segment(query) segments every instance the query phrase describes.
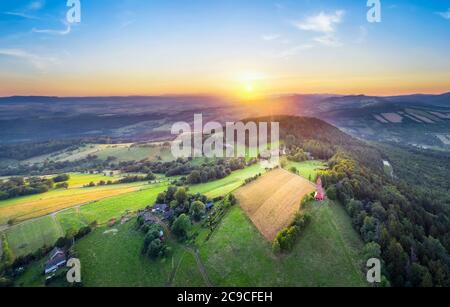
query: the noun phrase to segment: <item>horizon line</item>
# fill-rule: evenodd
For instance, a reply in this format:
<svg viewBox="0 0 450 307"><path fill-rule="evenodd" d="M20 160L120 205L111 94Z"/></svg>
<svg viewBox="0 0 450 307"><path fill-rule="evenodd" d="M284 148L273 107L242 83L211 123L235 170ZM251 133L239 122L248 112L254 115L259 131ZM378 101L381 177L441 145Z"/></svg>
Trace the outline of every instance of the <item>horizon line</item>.
<svg viewBox="0 0 450 307"><path fill-rule="evenodd" d="M14 95L0 96L0 99L9 98L21 98L19 97L28 98L75 98L145 98L156 97L154 98L163 97L171 98L182 97L207 97L222 98L231 97L231 95L209 94L203 93L193 94L165 94L131 95L79 95L81 96L73 95L64 96L60 95ZM297 92L287 93L271 94L263 95L259 98L253 99L256 100L272 97L295 96L315 96L326 95L339 97L352 96L381 97L394 97L409 96L424 95L439 96L449 94L450 90L447 91L436 93L414 92L402 94L384 95L379 95L360 93L345 94L329 93L295 93Z"/></svg>

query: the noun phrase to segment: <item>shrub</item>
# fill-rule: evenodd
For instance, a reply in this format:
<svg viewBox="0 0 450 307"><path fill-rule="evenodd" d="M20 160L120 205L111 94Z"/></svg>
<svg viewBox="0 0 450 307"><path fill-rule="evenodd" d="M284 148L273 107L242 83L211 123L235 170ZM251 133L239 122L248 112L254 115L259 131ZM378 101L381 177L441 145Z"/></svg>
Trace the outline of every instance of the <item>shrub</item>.
<svg viewBox="0 0 450 307"><path fill-rule="evenodd" d="M297 213L293 221L290 226L280 231L276 237L272 245L272 248L275 253L290 251L292 250L296 241L302 230L304 230L309 223L310 223L311 217L309 214L303 214Z"/></svg>
<svg viewBox="0 0 450 307"><path fill-rule="evenodd" d="M62 175L58 175L54 177L52 178L54 179L52 179L54 183L59 183L67 181L71 178L70 177L68 174L60 174Z"/></svg>
<svg viewBox="0 0 450 307"><path fill-rule="evenodd" d="M183 240L187 239L188 235L188 233L191 227L191 223L189 217L185 214L183 213L175 220L172 226L172 230L173 234L179 238L177 239Z"/></svg>
<svg viewBox="0 0 450 307"><path fill-rule="evenodd" d="M204 215L206 210L205 211L205 206L203 202L199 201L193 201L190 207L189 213L194 220L197 221L201 219Z"/></svg>

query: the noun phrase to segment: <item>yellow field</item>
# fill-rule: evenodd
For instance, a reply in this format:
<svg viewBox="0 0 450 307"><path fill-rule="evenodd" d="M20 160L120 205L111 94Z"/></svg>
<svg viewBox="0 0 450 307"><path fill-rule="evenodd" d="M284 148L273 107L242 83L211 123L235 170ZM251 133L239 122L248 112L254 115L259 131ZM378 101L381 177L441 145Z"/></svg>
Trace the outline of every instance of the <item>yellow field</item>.
<svg viewBox="0 0 450 307"><path fill-rule="evenodd" d="M275 238L279 231L288 226L292 221L296 212L299 210L300 202L305 195L315 191L315 186L307 180L301 177L282 169L277 169L264 175L259 179L237 190L235 194L241 206L261 233L267 240L271 241Z"/></svg>
<svg viewBox="0 0 450 307"><path fill-rule="evenodd" d="M12 219L17 222L46 215L60 210L95 201L139 190L143 183L137 184L118 185L93 188L84 188L59 191L57 190L33 196L17 198L12 201L8 200L0 203L0 225L6 223Z"/></svg>

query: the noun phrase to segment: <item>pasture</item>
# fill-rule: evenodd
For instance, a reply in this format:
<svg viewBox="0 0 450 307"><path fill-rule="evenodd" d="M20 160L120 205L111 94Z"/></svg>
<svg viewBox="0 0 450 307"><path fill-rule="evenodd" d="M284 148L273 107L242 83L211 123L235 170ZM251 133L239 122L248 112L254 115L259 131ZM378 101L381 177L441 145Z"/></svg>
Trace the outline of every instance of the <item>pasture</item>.
<svg viewBox="0 0 450 307"><path fill-rule="evenodd" d="M223 196L235 190L241 186L245 181L245 179L250 178L258 174L263 174L266 170L258 163L250 166L244 169L235 171L228 176L222 179L213 181L207 183L194 185L190 186L189 190L193 193L199 193L204 194L210 198L214 198L219 196Z"/></svg>
<svg viewBox="0 0 450 307"><path fill-rule="evenodd" d="M340 205L332 203L313 204L310 210L312 217L311 224L304 230L293 250L290 254L275 256L272 251L270 242L266 240L254 226L241 208L235 207L228 213L209 241L200 247L200 254L210 279L214 286L249 287L273 286L340 287L344 286L355 287L366 286L363 275L360 269L361 265L360 251L363 245L356 232L352 228L350 219Z"/></svg>
<svg viewBox="0 0 450 307"><path fill-rule="evenodd" d="M352 228L350 219L339 204L327 202L319 204L315 203L308 208L312 218L311 224L305 229L291 253L278 256L273 254L271 244L262 236L239 206L232 207L208 241L197 240L200 265L191 250L170 238L168 243L172 250L171 255L164 259L151 260L141 255L140 251L143 241L143 235L135 229L133 220L125 224L114 227L118 232L105 232L111 229L105 226L97 228L93 233L77 242L75 251L82 264L82 277L84 286L154 286L192 286L197 287L208 286L205 275L212 286L260 287L265 286L302 286L311 287L340 286L358 287L367 285L360 269L362 263L360 252L363 245L358 235ZM42 262L35 263L16 281L16 285L38 286L43 284L43 277L39 274L42 268Z"/></svg>
<svg viewBox="0 0 450 307"><path fill-rule="evenodd" d="M322 169L326 168L327 166L325 162L317 160L306 161L302 162L296 162L288 160L287 166L283 167L287 170L289 170L293 167L295 167L298 172L298 176L299 175L311 181L315 182L316 177L318 172Z"/></svg>
<svg viewBox="0 0 450 307"><path fill-rule="evenodd" d="M265 238L271 242L276 236L280 230L289 225L300 208L300 202L305 195L315 191L315 186L307 180L283 169L277 169L269 172L260 178L238 189L235 193L240 205Z"/></svg>
<svg viewBox="0 0 450 307"><path fill-rule="evenodd" d="M52 216L45 216L45 217L34 219L30 221L22 223L6 230L6 237L15 257L28 254L34 252L41 247L45 245L48 246L55 243L58 238L64 235L63 231L57 220Z"/></svg>
<svg viewBox="0 0 450 307"><path fill-rule="evenodd" d="M106 176L103 174L95 174L73 173L69 173L70 177L68 181L66 182L69 184L69 188L78 188L87 185L92 182L96 184L97 184L101 181L103 181L107 182L108 180L115 181L123 177L123 176L118 175L110 176Z"/></svg>
<svg viewBox="0 0 450 307"><path fill-rule="evenodd" d="M85 286L113 286L117 287L124 286L160 286L160 287L180 284L196 286L204 286L202 277L195 263L195 257L174 241L168 241L173 253L165 260L152 260L140 254L143 241L143 234L135 229L133 220L117 227L117 233L104 233L109 228L101 227L92 234L78 242L76 246L76 251L82 264L82 270L83 282Z"/></svg>
<svg viewBox="0 0 450 307"><path fill-rule="evenodd" d="M146 159L153 160L169 161L173 160L173 156L171 155L170 146L163 146L163 143L134 144L135 143L125 143L121 144L88 144L80 146L73 150L64 150L45 155L34 157L22 162L28 164L41 163L48 161L62 162L63 161L74 161L86 158L86 157L95 155L100 159L105 160L111 157L115 158L118 161L138 161Z"/></svg>

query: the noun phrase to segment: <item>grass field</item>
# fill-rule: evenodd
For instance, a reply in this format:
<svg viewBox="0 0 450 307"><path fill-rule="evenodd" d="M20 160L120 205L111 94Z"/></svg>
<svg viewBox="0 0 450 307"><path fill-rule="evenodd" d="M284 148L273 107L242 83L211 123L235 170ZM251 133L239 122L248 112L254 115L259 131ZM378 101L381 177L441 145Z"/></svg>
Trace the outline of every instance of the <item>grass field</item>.
<svg viewBox="0 0 450 307"><path fill-rule="evenodd" d="M67 189L52 190L48 192L34 195L15 198L3 201L0 201L0 225L5 224L12 219L16 223L29 219L43 216L53 212L102 199L136 191L142 188L146 183L136 183L88 188Z"/></svg>
<svg viewBox="0 0 450 307"><path fill-rule="evenodd" d="M120 217L126 210L137 210L154 203L158 194L167 188L167 183L160 183L142 187L142 191L131 192L118 196L94 202L89 204L59 212L53 215L34 219L11 227L6 230L7 239L16 257L32 252L45 245L49 246L54 244L57 238L65 235L68 230L76 231L94 221L101 223L105 223L114 217Z"/></svg>
<svg viewBox="0 0 450 307"><path fill-rule="evenodd" d="M158 194L167 188L168 182L153 184L133 183L130 187L124 186L123 193L114 195L109 189L120 186L108 186L100 188L91 188L60 190L56 190L48 193L9 200L0 203L0 212L9 212L16 208L22 208L27 213L21 216L26 217L34 215L42 215L66 208L67 209L55 214L55 222L48 225L48 232L54 235L43 234L39 231L29 236L27 231L22 231L22 225L14 226L8 229L8 237L22 239L9 242L17 257L23 255L45 244L50 245L54 244L56 234L63 235L69 230L76 230L95 221L101 224L108 222L112 218L118 218L127 211L136 211L154 203ZM207 193L210 197L214 197L226 194L240 186L246 178L250 177L264 170L256 164L248 168L234 172L224 179L192 187L191 192ZM26 223L26 229L40 229L40 218ZM98 194L107 192L109 196L104 199L95 199L90 193ZM35 210L29 204L39 204L39 209ZM86 201L80 202L81 197L85 200L89 197L91 201L85 205ZM10 217L2 216L5 223ZM24 243L28 244L28 248L21 248ZM40 205L49 203L46 207ZM85 196L81 193L89 193ZM107 190L102 192L102 188Z"/></svg>
<svg viewBox="0 0 450 307"><path fill-rule="evenodd" d="M21 256L35 251L45 245L49 245L54 244L59 237L63 236L64 233L61 227L53 216L45 216L45 217L37 219L14 226L6 231L6 238L15 256Z"/></svg>
<svg viewBox="0 0 450 307"><path fill-rule="evenodd" d="M94 233L83 239L76 246L76 252L82 264L82 278L85 286L128 286L160 286L181 285L204 286L203 280L196 265L194 256L185 250L177 243L169 240L169 245L173 251L171 256L164 260L157 260L153 261L144 256L140 252L143 242L143 234L135 229L134 220L115 228L119 231L115 234L105 233L106 227L99 228Z"/></svg>
<svg viewBox="0 0 450 307"><path fill-rule="evenodd" d="M288 255L276 256L272 252L270 243L266 241L253 225L241 208L235 206L224 219L220 227L206 244L200 248L200 253L211 280L215 286L366 286L360 268L359 252L362 246L358 236L351 227L351 222L343 209L338 204L325 204L315 204L311 210L312 221L301 236L292 253Z"/></svg>
<svg viewBox="0 0 450 307"><path fill-rule="evenodd" d="M190 187L190 192L195 193L199 193L204 194L211 198L225 195L237 189L244 183L245 179L250 178L260 173L264 173L265 169L259 164L255 164L251 166L244 169L240 170L234 172L228 176L222 179L210 182L203 184L194 185Z"/></svg>
<svg viewBox="0 0 450 307"><path fill-rule="evenodd" d="M82 263L82 278L84 286L188 286L201 287L209 284L216 286L366 286L360 269L361 261L358 254L363 244L352 228L350 219L340 205L326 202L313 204L309 209L313 220L301 236L291 254L278 256L273 254L270 243L262 236L239 206L233 207L224 218L208 242L198 240L199 260L204 270L203 275L192 251L171 239L167 242L172 250L171 255L165 259L153 261L141 255L140 251L144 236L134 228L134 220L116 227L117 233L104 233L111 228L102 226L76 244L76 255ZM38 286L43 284L43 277L39 275L43 265L42 261L34 264L16 281L16 285Z"/></svg>
<svg viewBox="0 0 450 307"><path fill-rule="evenodd" d="M300 203L303 197L311 192L315 191L315 186L309 181L283 169L277 169L269 172L257 180L250 183L245 186L238 189L235 194L241 206L264 237L272 243L278 232L289 225L300 208Z"/></svg>
<svg viewBox="0 0 450 307"><path fill-rule="evenodd" d="M299 175L309 180L314 182L318 172L321 169L326 168L326 163L322 161L316 160L300 162L289 161L289 159L287 164L284 168L289 171L294 166L297 170Z"/></svg>
<svg viewBox="0 0 450 307"><path fill-rule="evenodd" d="M66 161L74 161L86 158L89 155L95 155L100 159L105 160L109 157L115 157L119 161L137 161L145 159L155 160L170 161L174 159L171 153L170 147L164 146L160 143L142 144L143 145L128 143L124 144L89 144L81 146L74 150L69 151L65 150L32 158L24 161L23 162L28 164L41 163L48 160L57 162Z"/></svg>
<svg viewBox="0 0 450 307"><path fill-rule="evenodd" d="M82 187L89 184L89 183L93 182L96 184L100 182L100 181L104 181L107 182L108 180L115 181L123 177L118 175L112 176L106 176L103 174L92 174L74 173L70 173L70 179L66 182L69 184L69 188L75 188Z"/></svg>

